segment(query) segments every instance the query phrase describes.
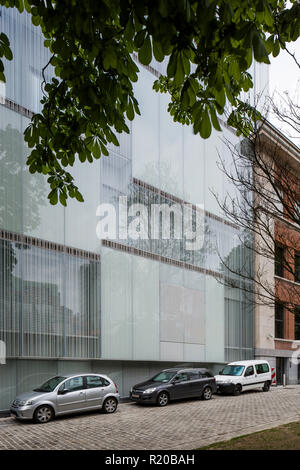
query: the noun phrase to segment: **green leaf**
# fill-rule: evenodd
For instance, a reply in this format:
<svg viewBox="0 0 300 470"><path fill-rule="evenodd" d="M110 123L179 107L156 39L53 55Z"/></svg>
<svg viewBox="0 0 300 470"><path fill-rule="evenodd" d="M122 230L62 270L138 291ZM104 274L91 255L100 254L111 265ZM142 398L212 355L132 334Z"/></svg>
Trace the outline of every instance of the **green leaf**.
<svg viewBox="0 0 300 470"><path fill-rule="evenodd" d="M276 57L279 55L280 51L280 44L278 39L275 39L273 49L273 56Z"/></svg>
<svg viewBox="0 0 300 470"><path fill-rule="evenodd" d="M139 50L138 55L139 61L144 65L149 65L152 59L152 50L150 37L151 36L147 35L142 46Z"/></svg>
<svg viewBox="0 0 300 470"><path fill-rule="evenodd" d="M214 91L214 95L217 102L222 108L224 108L226 101L226 97L225 93L224 88L223 88L219 90L215 89Z"/></svg>
<svg viewBox="0 0 300 470"><path fill-rule="evenodd" d="M6 47L4 51L4 55L7 60L11 60L13 59L13 55L11 49L8 47Z"/></svg>
<svg viewBox="0 0 300 470"><path fill-rule="evenodd" d="M200 124L200 134L202 138L207 139L211 134L212 127L211 124L207 108L205 108L202 113Z"/></svg>
<svg viewBox="0 0 300 470"><path fill-rule="evenodd" d="M255 34L253 37L253 42L252 40L254 55L255 59L259 62L263 62L267 64L271 64L270 63L267 50L263 41L259 34Z"/></svg>
<svg viewBox="0 0 300 470"><path fill-rule="evenodd" d="M93 143L92 149L93 155L95 159L99 159L101 155L101 152L99 142L95 139Z"/></svg>
<svg viewBox="0 0 300 470"><path fill-rule="evenodd" d="M134 44L137 49L141 48L144 43L147 31L146 29L141 29L136 35L134 39Z"/></svg>
<svg viewBox="0 0 300 470"><path fill-rule="evenodd" d="M134 118L134 109L131 101L129 100L128 106L127 107L126 114L128 118L128 119L132 121Z"/></svg>
<svg viewBox="0 0 300 470"><path fill-rule="evenodd" d="M167 68L167 76L171 78L175 76L177 66L178 52L177 50L174 50L170 56Z"/></svg>
<svg viewBox="0 0 300 470"><path fill-rule="evenodd" d="M80 192L77 190L75 190L75 199L76 197L77 201L82 202L84 202L84 199Z"/></svg>
<svg viewBox="0 0 300 470"><path fill-rule="evenodd" d="M32 16L31 21L32 19L32 23L36 26L40 25L40 20L41 20L39 16Z"/></svg>
<svg viewBox="0 0 300 470"><path fill-rule="evenodd" d="M153 54L155 58L158 62L162 62L165 56L164 56L161 45L159 42L153 40Z"/></svg>
<svg viewBox="0 0 300 470"><path fill-rule="evenodd" d="M213 106L209 106L209 110L211 118L212 123L214 128L219 131L223 131L222 130L220 126L219 121L216 114L215 108Z"/></svg>
<svg viewBox="0 0 300 470"><path fill-rule="evenodd" d="M52 205L56 205L58 201L58 191L59 190L55 189L50 192L48 197L50 202Z"/></svg>

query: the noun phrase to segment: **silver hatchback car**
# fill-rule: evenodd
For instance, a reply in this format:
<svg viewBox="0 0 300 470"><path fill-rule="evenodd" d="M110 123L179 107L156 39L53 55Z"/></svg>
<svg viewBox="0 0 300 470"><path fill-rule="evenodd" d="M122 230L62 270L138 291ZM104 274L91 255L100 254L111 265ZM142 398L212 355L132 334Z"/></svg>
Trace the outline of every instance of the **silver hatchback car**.
<svg viewBox="0 0 300 470"><path fill-rule="evenodd" d="M56 416L66 414L96 409L101 409L106 413L112 413L116 411L120 398L117 387L113 381L108 376L100 374L89 373L83 374L56 376L51 378L42 385L32 391L18 395L12 404L10 410L11 414L17 418L24 420L28 419L33 420L38 423L46 423Z"/></svg>

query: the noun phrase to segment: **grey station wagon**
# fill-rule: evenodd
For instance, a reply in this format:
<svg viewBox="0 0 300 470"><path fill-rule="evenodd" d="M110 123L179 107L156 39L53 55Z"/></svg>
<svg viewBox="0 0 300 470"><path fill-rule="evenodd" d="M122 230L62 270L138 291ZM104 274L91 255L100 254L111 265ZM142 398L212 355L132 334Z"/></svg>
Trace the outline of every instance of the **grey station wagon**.
<svg viewBox="0 0 300 470"><path fill-rule="evenodd" d="M101 409L106 413L112 413L116 411L119 400L119 395L117 387L114 383L108 376L104 375L89 373L91 374L82 374L58 376L51 378L42 385L30 392L24 393L17 396L11 406L10 410L11 414L17 418L22 420L31 419L39 423L46 423L56 416L66 414L96 409Z"/></svg>
<svg viewBox="0 0 300 470"><path fill-rule="evenodd" d="M201 398L205 400L211 399L213 393L217 393L217 387L215 379L213 375L209 370L202 368L200 369L191 368L187 369L165 369L147 381L140 383L131 388L130 397L133 401L141 403L155 403L160 406L166 406L170 400L174 400L195 397Z"/></svg>

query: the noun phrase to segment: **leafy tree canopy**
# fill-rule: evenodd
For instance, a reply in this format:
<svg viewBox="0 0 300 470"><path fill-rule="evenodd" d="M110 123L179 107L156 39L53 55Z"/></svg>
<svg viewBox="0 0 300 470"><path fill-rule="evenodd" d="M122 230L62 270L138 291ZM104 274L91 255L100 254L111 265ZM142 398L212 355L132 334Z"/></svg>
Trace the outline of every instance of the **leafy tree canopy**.
<svg viewBox="0 0 300 470"><path fill-rule="evenodd" d="M298 38L300 31L300 5L298 1L291 1L289 7L285 0L35 0L0 0L0 4L6 7L16 7L21 13L25 8L32 17L33 24L41 27L45 40L44 44L52 54L49 63L53 66L55 74L50 83L45 83L41 114L34 115L30 124L25 131L25 139L32 150L27 162L31 173L39 172L47 175L51 190L48 197L53 205L60 201L64 206L68 197L84 200L66 167L73 165L76 157L82 162L100 158L101 154L108 155L107 144L118 145L116 133L129 132L126 119L132 120L139 111L138 103L133 92L133 84L138 78L138 68L133 57L134 52L142 65L149 65L153 57L161 63L167 56L167 72L154 83L154 90L170 93L169 111L175 121L193 125L194 132L200 134L202 138L208 138L213 127L220 131L218 116L223 114L226 107L232 110L226 122L247 134L250 130L248 118L255 118L255 111L239 98L241 92L248 90L254 85L249 70L254 58L258 62L269 63L269 55L277 56L287 43ZM12 59L8 38L2 33L0 37L0 58ZM0 79L5 80L3 62L0 61Z"/></svg>

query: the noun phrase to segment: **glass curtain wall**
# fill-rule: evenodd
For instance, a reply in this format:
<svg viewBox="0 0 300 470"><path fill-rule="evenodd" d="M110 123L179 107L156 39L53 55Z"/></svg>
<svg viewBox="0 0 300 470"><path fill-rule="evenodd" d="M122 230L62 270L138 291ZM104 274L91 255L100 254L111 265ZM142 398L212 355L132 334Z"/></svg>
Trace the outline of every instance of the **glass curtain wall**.
<svg viewBox="0 0 300 470"><path fill-rule="evenodd" d="M167 97L154 92L151 87L156 76L140 65L139 80L135 86L135 91L142 113L132 122L132 167L129 154L122 160L112 151L109 158L102 160L101 187L101 201L114 203L118 217L119 195L127 196L128 222L138 224L141 237L123 239L117 236L114 241L119 251L102 248L102 286L103 306L102 328L105 333L103 352L106 358L122 357L135 359L131 345L135 342L134 326L136 321L133 306L135 302L133 292L134 266L138 256L147 258L143 275L155 293L159 291L159 354L160 360L185 360L222 361L250 357L253 350L252 299L244 293L240 279L236 289L225 288L224 276L230 276L221 260L238 269L251 265L251 253L242 246L237 227L225 219L213 193L217 193L221 200L228 191L232 191L218 165L218 153L229 161L228 149L215 131L207 142L194 135L191 128L174 123L167 112ZM186 203L192 204L193 223L195 228L196 203L204 210L203 243L197 251L187 250L184 241L174 236L176 213L171 213L169 217L171 239L164 239L162 233L162 220L160 219L158 239L152 237L153 220L151 216L153 204L165 205L170 210L177 208L181 216ZM231 132L225 129L225 137L238 146L240 140ZM150 265L159 267L157 276L148 280ZM118 296L113 285L114 279L123 293ZM194 275L193 289L184 284ZM141 218L141 208L138 204L145 205L145 219ZM156 346L154 330L150 328L152 341ZM152 314L153 318L157 318L157 305ZM189 270L184 269L185 264L189 264ZM190 322L191 332L186 331ZM185 227L182 219L182 233Z"/></svg>
<svg viewBox="0 0 300 470"><path fill-rule="evenodd" d="M83 206L71 200L67 208L50 206L47 199L48 186L43 175L30 175L25 164L28 153L23 140L23 132L29 121L30 113L39 111L41 70L49 58L38 29L31 24L30 17L13 10L1 9L0 24L10 39L15 59L6 65L7 85L1 89L0 122L0 227L1 233L0 300L1 334L8 342L9 356L44 357L98 357L140 360L224 360L224 351L238 347L241 355L251 349L252 335L250 322L252 313L243 321L244 304L250 306L237 287L234 293L228 292L218 280L225 273L219 257L237 260L247 255L240 249L235 227L225 222L211 190L223 196L226 186L223 176L217 166L218 149L224 150L215 132L207 142L193 135L191 128L175 124L167 112L167 98L154 92L152 86L155 77L142 66L135 89L142 115L130 123L131 135L120 135L120 147L111 147L109 157L104 157L90 166L79 164L72 169L85 199ZM144 203L149 208L152 203L166 204L169 208L176 204L182 209L184 203L198 204L205 210L203 247L195 251L187 251L179 239L118 240L124 252L102 248L96 236L96 210L99 202L113 202L118 216L119 196L128 196L128 202ZM143 250L149 257L134 256L125 249ZM231 327L232 322L241 333L237 343ZM102 256L102 281L100 286L100 251ZM174 233L174 214L170 219L171 229ZM184 263L190 264L190 269L184 269ZM214 330L219 341L215 345ZM22 107L17 110L14 103Z"/></svg>
<svg viewBox="0 0 300 470"><path fill-rule="evenodd" d="M7 357L23 356L28 357L53 357L91 358L100 356L100 265L99 261L72 255L63 251L62 246L55 250L23 243L21 236L19 240L14 241L3 238L0 241L0 339L7 344Z"/></svg>

